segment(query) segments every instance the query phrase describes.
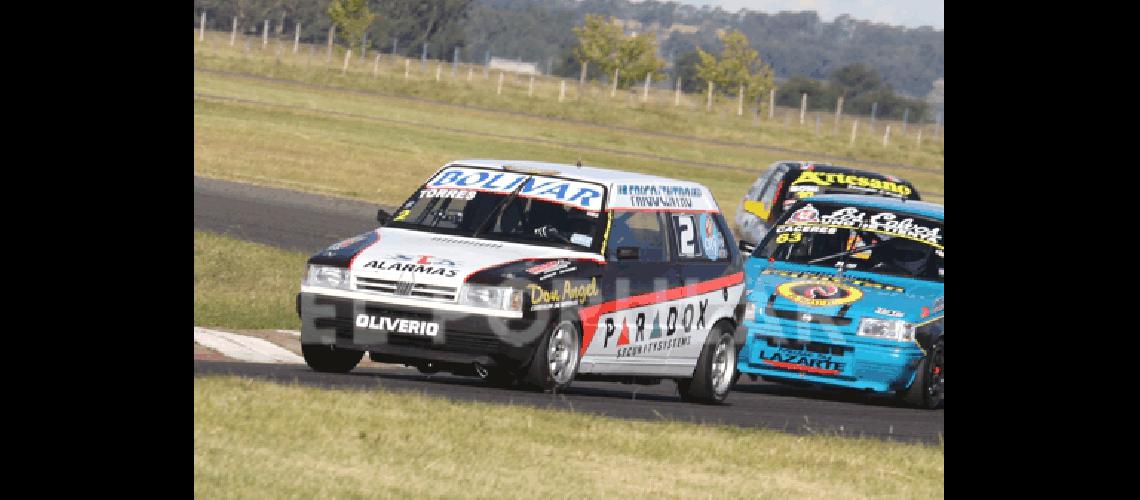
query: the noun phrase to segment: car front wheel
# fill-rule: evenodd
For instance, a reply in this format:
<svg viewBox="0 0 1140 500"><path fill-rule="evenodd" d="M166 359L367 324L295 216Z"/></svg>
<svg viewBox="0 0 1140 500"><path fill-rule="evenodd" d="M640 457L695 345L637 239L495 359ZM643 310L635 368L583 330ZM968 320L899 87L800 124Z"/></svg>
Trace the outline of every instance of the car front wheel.
<svg viewBox="0 0 1140 500"><path fill-rule="evenodd" d="M545 335L537 347L525 379L527 383L545 390L562 390L569 386L576 374L579 365L580 339L578 328L571 321L564 321L558 324Z"/></svg>
<svg viewBox="0 0 1140 500"><path fill-rule="evenodd" d="M302 350L303 358L308 366L317 372L338 373L346 373L355 368L364 355L363 351L339 348L331 345L317 344L302 344Z"/></svg>
<svg viewBox="0 0 1140 500"><path fill-rule="evenodd" d="M916 370L915 378L911 386L901 394L906 403L915 407L927 409L935 409L944 406L944 340L939 338L931 348L928 356L922 360Z"/></svg>

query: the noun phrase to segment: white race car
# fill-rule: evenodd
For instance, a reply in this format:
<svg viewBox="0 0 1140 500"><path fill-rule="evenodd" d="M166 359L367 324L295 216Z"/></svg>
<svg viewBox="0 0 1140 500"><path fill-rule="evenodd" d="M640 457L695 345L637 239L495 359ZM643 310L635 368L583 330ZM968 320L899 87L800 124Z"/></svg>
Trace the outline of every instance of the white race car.
<svg viewBox="0 0 1140 500"><path fill-rule="evenodd" d="M317 371L346 372L354 368L366 351L374 361L411 365L425 372L445 371L479 376L494 383L513 384L517 381L546 389L563 389L577 378L652 383L674 378L684 400L723 402L735 374L735 332L743 313L740 301L744 288L740 254L710 190L700 184L640 174L580 166L519 161L467 160L449 163L432 175L392 216L379 211L380 228L333 245L310 258L298 301L304 359Z"/></svg>

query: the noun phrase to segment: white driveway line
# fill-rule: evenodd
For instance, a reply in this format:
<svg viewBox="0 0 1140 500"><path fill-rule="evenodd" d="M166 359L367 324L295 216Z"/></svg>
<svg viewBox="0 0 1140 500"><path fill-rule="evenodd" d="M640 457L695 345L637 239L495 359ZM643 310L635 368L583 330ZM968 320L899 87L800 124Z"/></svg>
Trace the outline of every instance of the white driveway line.
<svg viewBox="0 0 1140 500"><path fill-rule="evenodd" d="M243 361L277 363L291 363L304 364L303 358L283 348L263 339L248 336L196 327L194 327L194 342L215 350L228 357Z"/></svg>

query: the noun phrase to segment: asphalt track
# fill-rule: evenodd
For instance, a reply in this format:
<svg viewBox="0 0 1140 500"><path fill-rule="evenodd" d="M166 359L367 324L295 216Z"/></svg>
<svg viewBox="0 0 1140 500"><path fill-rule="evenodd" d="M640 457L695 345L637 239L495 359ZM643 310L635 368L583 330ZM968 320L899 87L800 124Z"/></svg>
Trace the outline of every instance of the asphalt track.
<svg viewBox="0 0 1140 500"><path fill-rule="evenodd" d="M559 408L625 418L656 420L667 419L748 427L762 427L798 433L830 433L937 444L944 436L944 410L927 411L903 407L890 397L795 387L742 378L724 405L715 406L684 403L677 396L675 386L670 380L654 386L577 382L565 393L553 394L487 387L475 378L437 374L430 377L408 369L362 369L343 375L317 373L302 365L204 361L195 361L195 375L230 374L325 387L407 390L459 400L471 400ZM376 205L287 190L195 177L194 186L194 228L292 250L315 252L341 239L373 229Z"/></svg>

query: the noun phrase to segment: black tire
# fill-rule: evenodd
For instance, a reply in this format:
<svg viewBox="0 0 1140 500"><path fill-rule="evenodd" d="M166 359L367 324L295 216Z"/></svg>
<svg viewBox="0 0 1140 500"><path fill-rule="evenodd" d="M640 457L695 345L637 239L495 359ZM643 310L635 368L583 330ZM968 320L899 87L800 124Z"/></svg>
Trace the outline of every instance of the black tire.
<svg viewBox="0 0 1140 500"><path fill-rule="evenodd" d="M544 390L561 391L568 387L577 373L580 361L581 332L572 321L562 321L545 333L536 348L529 366L523 380L529 385ZM561 369L554 370L551 365L552 360L550 356L552 338L557 340L559 345L563 346L562 350L555 349L558 353L559 359L554 359L555 364L562 364ZM568 343L573 345L572 350L566 348ZM561 329L562 335L558 336Z"/></svg>
<svg viewBox="0 0 1140 500"><path fill-rule="evenodd" d="M940 337L930 349L929 354L918 365L915 378L910 387L899 394L908 406L926 409L936 409L944 406L944 340Z"/></svg>
<svg viewBox="0 0 1140 500"><path fill-rule="evenodd" d="M720 404L725 400L735 379L736 352L733 333L724 323L717 323L707 337L692 378L677 380L678 393L684 401L711 404ZM728 373L722 373L727 369Z"/></svg>
<svg viewBox="0 0 1140 500"><path fill-rule="evenodd" d="M302 353L307 365L315 371L331 373L347 373L357 366L363 356L363 351L339 348L333 345L315 344L302 344Z"/></svg>

